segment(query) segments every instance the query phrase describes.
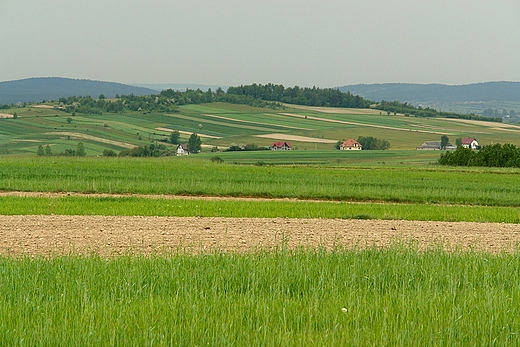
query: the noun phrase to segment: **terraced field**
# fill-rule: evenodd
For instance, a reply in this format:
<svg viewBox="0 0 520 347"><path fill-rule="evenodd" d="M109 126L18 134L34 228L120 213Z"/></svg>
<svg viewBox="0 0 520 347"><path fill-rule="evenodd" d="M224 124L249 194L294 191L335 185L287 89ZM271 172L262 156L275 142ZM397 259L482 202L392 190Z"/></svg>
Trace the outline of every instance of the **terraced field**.
<svg viewBox="0 0 520 347"><path fill-rule="evenodd" d="M119 151L132 146L141 146L156 142L161 142L169 136L170 130L178 130L181 134L181 141L186 141L192 133L204 134L203 141L206 149L216 146L224 149L233 144L244 145L252 142L259 146L268 146L275 140L290 141L294 148L302 150L333 150L335 141L362 136L370 136L390 141L391 149L412 151L425 141L438 141L443 134L448 135L453 143L457 137L476 137L481 144L507 142L520 145L518 136L519 126L451 119L429 119L383 114L379 111L350 109L295 106L286 105L285 109L274 110L221 103L180 106L177 113L129 112L115 114L87 115L76 115L53 109L51 104L29 106L25 108L6 110L5 115L17 114L17 119L0 118L0 143L3 153L22 154L35 154L39 145L49 145L56 154L74 146L79 136L69 137L69 133L80 134L88 155L101 155L104 149Z"/></svg>

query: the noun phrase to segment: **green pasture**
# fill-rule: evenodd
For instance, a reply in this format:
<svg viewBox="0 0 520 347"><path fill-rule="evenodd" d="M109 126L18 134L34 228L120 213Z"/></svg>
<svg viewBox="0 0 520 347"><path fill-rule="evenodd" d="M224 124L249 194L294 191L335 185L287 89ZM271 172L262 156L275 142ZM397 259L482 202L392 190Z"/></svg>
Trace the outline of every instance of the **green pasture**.
<svg viewBox="0 0 520 347"><path fill-rule="evenodd" d="M520 146L519 136L520 127L511 125L506 128L500 128L494 123L477 123L466 121L437 118L427 119L401 115L388 115L384 113L353 114L349 111L342 114L324 112L320 109L291 107L276 110L221 103L199 105L184 105L179 107L178 112L168 114L149 112L129 112L114 114L90 115L72 114L52 109L38 108L34 105L6 110L2 112L18 114L18 119L0 119L0 153L25 154L35 154L39 144L56 148L55 153L59 153L70 146L67 135L57 133L72 132L99 137L96 139L86 139L82 141L89 150L87 154L91 156L100 155L104 149L123 150L124 146L106 145L104 140L123 142L135 146L140 146L159 141L169 136L169 132L156 129L163 128L218 137L218 139L203 138L204 152L215 146L224 149L233 144L242 145L253 143L264 147L275 141L290 141L295 149L313 151L333 150L334 143L292 141L292 135L335 141L362 136L371 136L389 141L393 150L413 150L425 141L440 141L441 134L447 134L453 144L458 137L476 137L481 144L498 143L512 143ZM281 134L270 138L258 138L264 134ZM188 135L183 134L180 141L187 141ZM67 118L72 118L71 123L67 122ZM301 115L296 117L287 114Z"/></svg>
<svg viewBox="0 0 520 347"><path fill-rule="evenodd" d="M268 166L221 164L192 157L148 158L109 158L23 157L5 156L0 158L0 191L28 191L157 194L232 196L311 199L349 201L372 201L503 206L520 206L520 175L516 169L446 169L439 167L389 167L385 165L368 167L278 166Z"/></svg>
<svg viewBox="0 0 520 347"><path fill-rule="evenodd" d="M206 159L210 160L215 157L221 158L225 163L232 164L271 165L301 165L310 166L314 165L325 166L371 166L421 166L425 167L437 164L441 152L437 151L412 151L408 150L400 151L396 150L374 151L352 151L322 150L317 153L316 151L299 147L301 150L285 151L264 151L238 152L200 153L197 158ZM333 147L329 144L319 144L323 146Z"/></svg>
<svg viewBox="0 0 520 347"><path fill-rule="evenodd" d="M520 329L520 258L517 254L449 253L433 249L420 252L411 247L397 245L388 249L348 250L286 250L282 242L276 251L245 254L227 254L215 253L192 256L181 253L150 256L127 256L105 259L97 257L0 258L0 341L7 346L348 346L513 346L518 344Z"/></svg>

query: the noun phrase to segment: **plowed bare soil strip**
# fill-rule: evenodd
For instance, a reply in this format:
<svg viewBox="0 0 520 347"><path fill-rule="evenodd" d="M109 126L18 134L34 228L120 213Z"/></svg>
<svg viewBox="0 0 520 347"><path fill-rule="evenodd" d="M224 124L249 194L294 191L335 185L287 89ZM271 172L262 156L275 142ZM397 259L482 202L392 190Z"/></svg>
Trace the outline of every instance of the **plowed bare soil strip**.
<svg viewBox="0 0 520 347"><path fill-rule="evenodd" d="M514 251L520 242L520 226L513 224L483 223L461 223L402 221L309 219L260 218L140 217L101 216L0 216L0 255L31 255L98 254L104 256L123 254L150 254L156 252L169 252L181 251L193 253L220 251L227 252L248 252L262 249L271 250L284 245L290 248L301 247L323 247L330 249L338 246L347 247L383 247L396 242L413 243L421 249L440 246L447 250L460 249L465 250L472 249L493 252Z"/></svg>

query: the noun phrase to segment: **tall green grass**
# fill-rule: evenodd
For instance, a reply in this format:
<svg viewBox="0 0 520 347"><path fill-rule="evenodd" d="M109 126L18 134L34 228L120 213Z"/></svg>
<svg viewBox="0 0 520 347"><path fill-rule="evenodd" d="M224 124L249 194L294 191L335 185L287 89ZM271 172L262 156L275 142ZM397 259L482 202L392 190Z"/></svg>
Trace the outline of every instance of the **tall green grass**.
<svg viewBox="0 0 520 347"><path fill-rule="evenodd" d="M278 251L269 253L187 255L119 258L79 257L0 259L0 342L6 346L252 346L518 346L520 327L520 257L516 254L448 253L432 250L420 253L411 248L397 246L386 250L371 249L358 251L285 250L282 245Z"/></svg>
<svg viewBox="0 0 520 347"><path fill-rule="evenodd" d="M520 177L518 170L446 170L439 168L398 168L376 167L361 168L301 167L293 166L281 167L247 166L220 164L194 158L66 158L62 157L38 158L0 157L0 190L41 191L57 191L113 193L169 194L295 198L310 199L459 204L505 206L520 206Z"/></svg>

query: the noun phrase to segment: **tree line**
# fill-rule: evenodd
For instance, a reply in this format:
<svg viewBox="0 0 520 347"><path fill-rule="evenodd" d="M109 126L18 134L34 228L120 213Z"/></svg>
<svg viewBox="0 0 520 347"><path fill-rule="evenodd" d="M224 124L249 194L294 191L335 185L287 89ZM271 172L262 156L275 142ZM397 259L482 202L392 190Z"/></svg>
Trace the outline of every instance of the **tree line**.
<svg viewBox="0 0 520 347"><path fill-rule="evenodd" d="M179 112L177 107L187 104L199 104L215 102L223 102L247 105L257 107L277 109L284 108L283 104L293 104L309 106L341 107L352 108L371 108L383 111L389 115L400 113L406 116L427 117L440 117L457 118L501 122L501 118L480 116L475 114L462 114L440 111L430 108L416 107L406 102L392 101L385 101L375 102L349 92L343 92L336 88L301 87L297 86L287 88L282 85L269 83L264 85L255 83L250 85L231 86L225 92L221 87L214 91L210 89L206 91L188 89L181 91L170 89L163 90L159 94L140 96L132 95L116 95L116 99L106 99L102 94L96 99L90 96L76 96L60 98L58 108L70 113L92 114L111 113L119 113L127 111L158 112Z"/></svg>
<svg viewBox="0 0 520 347"><path fill-rule="evenodd" d="M302 88L298 86L285 88L283 85L269 84L264 85L260 84L243 85L236 87L229 87L226 93L231 94L248 96L259 99L284 103L311 106L341 107L352 108L372 108L386 112L388 115L400 113L406 116L427 117L439 117L468 119L488 121L501 122L501 119L490 117L486 117L474 114L460 114L452 112L438 111L432 108L424 108L420 106L416 107L406 102L392 101L386 101L376 102L348 92L343 92L336 88Z"/></svg>
<svg viewBox="0 0 520 347"><path fill-rule="evenodd" d="M82 142L79 142L76 147L75 149L66 149L61 153L58 155L63 156L86 156L86 153L84 145ZM49 144L44 147L40 144L37 149L37 155L40 156L53 156L54 154Z"/></svg>
<svg viewBox="0 0 520 347"><path fill-rule="evenodd" d="M476 151L460 146L454 151L449 151L440 155L439 165L456 166L470 166L493 167L520 167L520 148L512 144L507 143L505 144L495 144L484 146L478 151Z"/></svg>
<svg viewBox="0 0 520 347"><path fill-rule="evenodd" d="M372 102L368 101L358 95L354 95L349 92L343 93L339 89L327 88L307 87L303 88L296 86L286 88L282 85L269 84L264 85L260 84L244 85L236 87L228 87L227 94L251 96L251 97L264 100L293 104L312 106L340 107L355 108L368 108Z"/></svg>

